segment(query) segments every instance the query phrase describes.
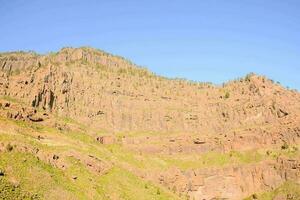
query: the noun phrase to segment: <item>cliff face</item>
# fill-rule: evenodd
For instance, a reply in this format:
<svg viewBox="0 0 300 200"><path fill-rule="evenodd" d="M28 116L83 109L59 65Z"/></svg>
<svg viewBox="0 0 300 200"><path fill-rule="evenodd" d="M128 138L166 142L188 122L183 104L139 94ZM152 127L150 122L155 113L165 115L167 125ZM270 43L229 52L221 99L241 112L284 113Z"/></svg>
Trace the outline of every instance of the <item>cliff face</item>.
<svg viewBox="0 0 300 200"><path fill-rule="evenodd" d="M287 90L265 78L254 75L226 84L222 87L201 83L193 83L182 80L169 80L154 75L146 70L137 67L128 61L90 48L82 48L76 49L66 48L53 55L38 55L27 53L14 53L4 54L0 56L1 76L1 85L0 94L19 98L32 106L74 118L97 128L113 132L124 131L145 131L211 133L225 132L243 126L262 125L278 123L286 118L294 120L298 117L300 93Z"/></svg>
<svg viewBox="0 0 300 200"><path fill-rule="evenodd" d="M54 156L38 150L17 140L17 151L33 154L43 161L63 170L68 168L67 160L69 156L78 159L89 169L101 176L115 165L125 169L142 178L160 185L179 196L184 195L191 199L241 199L254 193L274 189L287 181L299 182L300 173L298 148L300 141L300 94L296 91L288 90L268 79L251 73L244 78L228 82L221 87L208 83L200 83L183 80L173 80L160 77L120 57L115 56L90 48L65 48L57 53L42 55L20 52L0 54L0 95L5 99L0 101L0 116L6 118L33 124L40 123L59 132L67 132L74 129L82 131L93 140L86 139L81 143L72 137L68 139L60 135L53 139L52 132L31 130L27 134L31 137L37 137L38 142L47 146L50 141L54 147L66 141L72 150L55 152ZM102 144L97 155L101 155L107 151L111 153L101 157L81 152L73 145L79 143L84 150L96 148L94 141ZM74 120L76 125L60 121L56 118ZM121 153L116 149L110 149L105 143L122 148ZM19 128L10 129L13 135L19 135ZM108 138L96 134L104 131ZM4 140L2 151L8 142ZM141 169L135 163L143 163ZM83 128L77 124L85 124Z"/></svg>

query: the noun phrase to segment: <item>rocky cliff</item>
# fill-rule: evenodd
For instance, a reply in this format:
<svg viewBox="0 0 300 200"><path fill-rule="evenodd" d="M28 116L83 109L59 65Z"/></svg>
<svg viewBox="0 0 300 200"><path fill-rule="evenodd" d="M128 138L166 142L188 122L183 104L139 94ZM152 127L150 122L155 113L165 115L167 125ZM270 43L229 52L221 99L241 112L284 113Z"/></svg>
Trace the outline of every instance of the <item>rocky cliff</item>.
<svg viewBox="0 0 300 200"><path fill-rule="evenodd" d="M289 90L265 77L254 74L225 83L221 86L178 79L169 79L155 75L123 58L90 48L63 48L60 52L42 55L31 52L13 52L0 54L0 94L2 98L0 106L0 115L6 119L20 121L30 124L38 123L58 131L82 131L99 145L115 145L119 147L109 147L114 159L97 163L101 157L91 157L72 152L61 154L59 161L70 156L82 161L89 168L100 176L116 164L142 178L163 186L177 195L192 199L241 199L254 193L272 190L287 181L300 182L298 146L300 142L300 93L294 90ZM42 160L51 164L57 163L51 154L40 154L27 145L17 151L35 154ZM50 136L38 134L38 142L42 142ZM62 161L54 167L69 166ZM136 162L146 163L144 167L135 166ZM120 147L125 154L116 154ZM129 160L121 160L125 155L130 156ZM110 136L97 136L100 132ZM3 141L3 151L8 143Z"/></svg>
<svg viewBox="0 0 300 200"><path fill-rule="evenodd" d="M192 132L218 133L253 125L259 126L269 124L277 124L288 118L292 121L296 119L300 109L298 104L300 97L299 93L288 90L262 76L250 75L244 78L230 82L221 86L202 83L196 83L183 80L170 80L156 76L144 69L138 67L122 58L89 48L64 48L58 53L46 55L37 55L33 53L14 53L2 54L0 58L1 74L1 86L0 94L20 99L34 107L43 109L47 111L74 118L97 128L113 132L124 131L133 131Z"/></svg>

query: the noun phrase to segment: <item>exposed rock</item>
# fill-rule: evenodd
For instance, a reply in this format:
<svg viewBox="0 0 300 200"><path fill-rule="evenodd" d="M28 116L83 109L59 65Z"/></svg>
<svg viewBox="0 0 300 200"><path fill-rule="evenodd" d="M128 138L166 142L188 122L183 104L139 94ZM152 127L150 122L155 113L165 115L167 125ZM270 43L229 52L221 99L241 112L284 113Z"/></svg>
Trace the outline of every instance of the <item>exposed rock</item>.
<svg viewBox="0 0 300 200"><path fill-rule="evenodd" d="M287 200L287 199L286 195L280 194L278 195L277 195L272 199L275 200Z"/></svg>
<svg viewBox="0 0 300 200"><path fill-rule="evenodd" d="M113 136L100 136L95 139L102 144L111 144L115 143L115 137Z"/></svg>
<svg viewBox="0 0 300 200"><path fill-rule="evenodd" d="M279 186L287 180L299 181L300 174L300 165L299 161L294 163L296 169L292 170L293 167L289 166L295 161L290 161L282 157L281 159L274 163L265 162L254 165L238 166L229 167L221 169L206 169L183 172L175 168L169 170L160 175L157 179L161 184L166 185L170 188L176 188L176 191L180 193L188 193L191 198L196 200L220 198L234 200L238 200L248 196L256 192L273 189Z"/></svg>
<svg viewBox="0 0 300 200"><path fill-rule="evenodd" d="M45 120L41 117L37 116L28 116L28 119L33 122L41 122Z"/></svg>
<svg viewBox="0 0 300 200"><path fill-rule="evenodd" d="M199 138L195 138L197 139L194 139L193 143L194 141L194 144L205 144L207 142L203 141L202 142Z"/></svg>
<svg viewBox="0 0 300 200"><path fill-rule="evenodd" d="M114 132L119 131L165 131L196 133L200 130L216 134L240 128L241 124L245 126L252 125L263 126L267 123L278 124L282 120L296 119L299 112L299 107L295 107L300 97L299 93L286 90L282 87L263 77L255 75L236 81L230 82L221 87L203 83L192 83L180 80L171 80L160 78L122 58L89 48L65 48L54 55L34 55L30 53L16 54L12 53L1 56L0 62L4 66L0 72L0 82L4 82L0 89L0 95L7 95L25 102L36 108L40 108L50 112L54 112L61 116L71 117L89 126ZM231 95L224 101L217 97L223 96L226 91ZM12 73L19 70L20 74Z"/></svg>
<svg viewBox="0 0 300 200"><path fill-rule="evenodd" d="M43 114L43 115L37 112L37 110L31 107L22 105L15 103L6 103L4 104L9 104L9 106L5 106L5 109L1 111L0 110L0 115L5 116L8 118L16 120L26 121L37 122L41 122L48 118L48 114L46 113ZM0 101L1 103L1 99Z"/></svg>
<svg viewBox="0 0 300 200"><path fill-rule="evenodd" d="M288 113L280 109L277 111L278 118L279 117L280 118L284 117L288 115Z"/></svg>
<svg viewBox="0 0 300 200"><path fill-rule="evenodd" d="M52 126L59 130L56 134L63 134L72 129L68 122L52 120L56 118L69 118L94 130L103 130L113 133L139 133L122 137L122 148L137 154L133 158L142 162L144 154L156 156L178 156L211 153L228 153L231 157L234 151L250 151L269 148L268 154L270 158L277 148L283 152L291 151L293 146L297 146L300 141L300 93L286 89L264 77L251 74L242 79L232 81L220 86L204 83L195 83L183 80L172 80L156 76L124 59L89 48L65 48L53 55L37 55L30 53L7 53L0 56L0 95L4 97L0 101L0 117L27 122L31 125L35 123L44 124L51 120ZM118 164L143 178L147 178L167 188L178 195L188 195L193 200L214 199L223 199L238 200L255 193L274 189L287 180L299 182L300 172L299 158L279 157L276 161L270 160L255 163L182 170L175 167L144 172L140 169L130 166L125 161ZM103 175L116 161L107 162L93 155L83 155L75 151L62 152L45 152L41 149L29 147L25 145L0 143L0 151L19 151L32 153L39 159L60 169L64 170L69 166L66 157L72 157L93 173ZM101 144L113 144L118 141L113 134L94 138ZM47 144L51 138L41 136L33 127L33 138L37 138L36 142ZM75 181L78 176L72 176Z"/></svg>

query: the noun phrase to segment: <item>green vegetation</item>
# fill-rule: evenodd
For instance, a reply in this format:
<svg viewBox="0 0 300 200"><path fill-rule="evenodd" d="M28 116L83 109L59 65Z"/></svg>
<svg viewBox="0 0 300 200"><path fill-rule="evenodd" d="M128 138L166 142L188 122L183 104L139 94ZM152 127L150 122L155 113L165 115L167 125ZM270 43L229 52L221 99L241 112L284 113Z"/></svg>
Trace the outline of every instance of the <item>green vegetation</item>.
<svg viewBox="0 0 300 200"><path fill-rule="evenodd" d="M230 97L230 93L227 91L224 96L226 100L227 99Z"/></svg>
<svg viewBox="0 0 300 200"><path fill-rule="evenodd" d="M9 152L13 150L13 147L9 142L6 146L6 150Z"/></svg>
<svg viewBox="0 0 300 200"><path fill-rule="evenodd" d="M282 150L285 150L289 148L288 144L286 143L284 143L281 147Z"/></svg>
<svg viewBox="0 0 300 200"><path fill-rule="evenodd" d="M201 154L184 154L162 155L161 154L155 155L151 155L145 154L141 155L136 152L127 150L120 145L115 144L113 145L108 145L107 147L110 151L118 160L129 164L136 167L144 170L163 169L167 169L171 167L177 167L183 170L204 168L213 166L218 167L235 164L243 164L256 163L268 158L274 159L279 155L277 154L267 155L262 152L256 151L251 151L241 152L233 151L229 153L225 153L209 152Z"/></svg>
<svg viewBox="0 0 300 200"><path fill-rule="evenodd" d="M245 81L250 82L251 78L251 77L255 76L255 73L251 72L252 73L247 74L245 78Z"/></svg>
<svg viewBox="0 0 300 200"><path fill-rule="evenodd" d="M42 198L46 196L53 196L52 200L56 198L52 195L59 195L54 193L54 191L61 191L66 197L66 199L70 199L73 195L83 196L80 192L70 185L68 183L65 179L64 175L62 171L48 164L44 163L33 156L32 154L16 152L10 152L6 153L1 153L0 168L6 169L6 173L5 177L12 179L20 185L23 190ZM14 195L12 191L10 195Z"/></svg>
<svg viewBox="0 0 300 200"><path fill-rule="evenodd" d="M19 75L21 72L22 71L18 68L14 69L12 72L11 70L12 75Z"/></svg>
<svg viewBox="0 0 300 200"><path fill-rule="evenodd" d="M70 130L66 130L60 131L54 128L37 124L0 118L0 124L17 128L15 133L3 131L0 135L0 141L5 144L5 151L0 153L0 169L5 171L5 177L10 185L11 179L24 191L24 194L34 194L36 198L45 199L83 199L162 199L178 199L171 192L143 180L122 167L123 163L134 163L139 166L139 162L134 155L127 151L123 154L120 146L116 145L100 145L94 138L87 134L82 132L74 132ZM36 158L35 154L29 153L19 152L18 145L25 145L37 149L45 155L51 155L55 154L62 155L69 151L76 152L77 156L86 155L93 155L100 159L104 162L108 161L117 162L118 165L107 171L105 175L98 174L92 171L80 161L72 157L68 157L64 162L68 167L64 170L58 168L53 165ZM5 193L5 196L12 196L12 199L18 199L16 195L8 188L9 194ZM74 120L67 119L61 119L63 123L75 124ZM38 140L36 135L41 135L47 139ZM23 191L19 193L23 196ZM147 162L142 165L146 166ZM160 190L160 194L156 193Z"/></svg>
<svg viewBox="0 0 300 200"><path fill-rule="evenodd" d="M288 181L289 182L286 182L278 188L272 191L262 193L258 194L254 194L244 200L252 200L254 196L256 200L273 200L275 197L280 196L284 198L285 199L296 199L294 200L300 199L300 185L296 183Z"/></svg>
<svg viewBox="0 0 300 200"><path fill-rule="evenodd" d="M213 166L220 167L227 165L238 164L246 164L258 162L263 160L265 157L264 155L256 151L240 152L232 151L232 152L224 154L219 153L215 152L209 152L204 154L198 155L179 155L165 156L161 159L166 163L167 166L175 166L183 170L209 167Z"/></svg>
<svg viewBox="0 0 300 200"><path fill-rule="evenodd" d="M299 148L299 144L298 146L294 146L283 145L281 148L281 149L277 149L269 150L266 151L266 156L267 154L269 158L275 159L282 155L289 158L295 158L299 156L300 156ZM283 146L285 147L283 148L282 148Z"/></svg>
<svg viewBox="0 0 300 200"><path fill-rule="evenodd" d="M98 186L97 190L107 199L122 199L126 200L139 199L163 200L170 199L178 199L177 197L172 195L171 193L161 189L158 187L137 177L130 172L117 167L114 167L106 174L102 176L98 179Z"/></svg>
<svg viewBox="0 0 300 200"><path fill-rule="evenodd" d="M69 160L69 166L67 170L63 171L41 161L30 154L17 152L8 152L4 153L0 153L1 158L0 163L0 168L6 169L7 172L5 176L9 177L17 181L19 187L27 191L23 194L19 189L15 190L7 180L4 184L1 177L0 187L6 188L0 195L2 194L8 197L12 195L12 199L18 199L17 197L21 195L35 194L36 199L48 197L46 199L59 199L63 197L65 199L116 199L114 198L121 199L176 199L177 197L165 190L163 190L149 182L147 182L137 177L128 171L118 167L114 167L108 171L105 175L100 176L91 172L79 162L75 159L71 158ZM76 175L76 180L71 179Z"/></svg>
<svg viewBox="0 0 300 200"><path fill-rule="evenodd" d="M11 200L36 200L40 199L38 195L33 195L29 193L22 190L18 185L14 185L7 180L3 177L0 177L0 199Z"/></svg>
<svg viewBox="0 0 300 200"><path fill-rule="evenodd" d="M16 103L20 103L21 104L23 103L19 100L10 96L5 95L1 95L0 98L1 99L11 102Z"/></svg>

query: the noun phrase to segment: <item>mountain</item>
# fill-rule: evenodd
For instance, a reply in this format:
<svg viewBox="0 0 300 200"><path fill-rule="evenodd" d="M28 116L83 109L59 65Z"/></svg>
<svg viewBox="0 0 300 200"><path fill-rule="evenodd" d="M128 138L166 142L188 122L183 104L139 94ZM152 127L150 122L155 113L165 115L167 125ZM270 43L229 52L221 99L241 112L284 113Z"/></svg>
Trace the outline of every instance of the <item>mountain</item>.
<svg viewBox="0 0 300 200"><path fill-rule="evenodd" d="M0 54L0 132L0 198L9 199L177 199L230 199L234 200L246 198L253 199L300 199L300 155L299 151L300 137L300 93L283 87L266 77L252 73L242 78L227 82L220 86L209 83L192 82L182 79L170 79L159 76L121 57L88 47L80 48L63 48L59 52L42 55L31 52L12 52Z"/></svg>

